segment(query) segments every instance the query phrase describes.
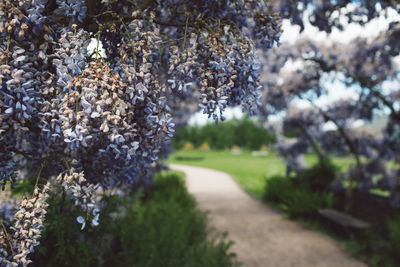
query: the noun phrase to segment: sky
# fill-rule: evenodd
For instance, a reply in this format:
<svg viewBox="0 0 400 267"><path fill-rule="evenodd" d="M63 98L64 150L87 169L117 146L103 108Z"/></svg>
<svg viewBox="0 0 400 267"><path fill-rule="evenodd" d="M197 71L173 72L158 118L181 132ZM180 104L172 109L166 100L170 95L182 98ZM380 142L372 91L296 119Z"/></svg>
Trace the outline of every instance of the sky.
<svg viewBox="0 0 400 267"><path fill-rule="evenodd" d="M316 41L323 42L330 42L347 43L358 37L373 38L383 31L387 29L390 22L396 21L400 21L400 16L394 10L389 10L385 19L384 15L374 19L364 26L356 24L348 24L342 32L334 28L329 35L325 32L321 32L307 21L305 21L305 26L304 31L300 34L300 27L291 25L290 20L283 20L282 24L283 32L281 36L281 43L294 43L299 39L306 36ZM323 106L337 100L356 97L353 88L348 88L341 82L337 80L333 81L325 76L327 88L335 88L329 90L327 95L323 96L317 100L315 104L319 106ZM197 112L190 118L189 123L191 125L202 125L213 122L213 119L208 119L206 114L202 114L201 112ZM240 118L244 115L241 110L241 107L236 107L234 108L227 108L224 115L228 120L232 118ZM296 99L293 104L301 108L307 108L312 106L305 100ZM387 82L383 86L388 89L395 87L399 88L399 83L394 84L394 83ZM282 115L272 116L269 120L276 121L281 119ZM399 67L400 65L400 56L398 56L395 61ZM295 68L299 67L294 65L285 66L288 68ZM331 128L333 126L328 124L327 129ZM359 124L361 122L355 122Z"/></svg>

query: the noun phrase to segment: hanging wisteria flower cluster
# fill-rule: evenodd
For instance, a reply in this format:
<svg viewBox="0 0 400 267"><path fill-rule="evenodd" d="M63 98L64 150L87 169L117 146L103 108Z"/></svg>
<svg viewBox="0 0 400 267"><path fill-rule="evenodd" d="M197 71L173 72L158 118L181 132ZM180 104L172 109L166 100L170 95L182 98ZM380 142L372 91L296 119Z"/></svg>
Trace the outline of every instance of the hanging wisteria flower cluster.
<svg viewBox="0 0 400 267"><path fill-rule="evenodd" d="M11 227L8 233L4 228L0 235L0 264L7 266L27 266L32 261L28 259L29 253L33 252L34 247L40 244L41 232L43 228L43 223L45 218L48 196L49 198L50 183L47 183L41 190L36 187L31 198L24 198L20 204L17 211L14 215L13 225Z"/></svg>
<svg viewBox="0 0 400 267"><path fill-rule="evenodd" d="M255 50L251 41L247 37L239 38L234 36L228 24L223 30L208 34L200 38L204 51L201 55L201 60L205 61L204 66L201 66L205 71L201 73L200 78L201 106L206 114L212 115L217 121L218 117L215 111L219 110L221 119L223 120L222 114L225 108L229 105L236 105L242 103L244 109L252 112L252 108L255 108L260 97L259 91L261 88L259 85L259 77L260 63L256 60Z"/></svg>
<svg viewBox="0 0 400 267"><path fill-rule="evenodd" d="M76 220L84 229L86 225L98 226L99 213L96 191L124 185L133 191L152 184L152 169L174 133L175 123L172 116L186 109L181 105L183 101L190 101L190 112L196 111L192 103L196 102L203 111L217 121L223 118L223 111L228 106L241 105L252 113L259 99L259 77L260 65L257 60L255 48L268 49L279 42L280 20L269 1L195 1L173 0L164 1L26 0L0 0L0 184L3 190L9 186L13 187L21 177L16 174L29 163L40 168L38 178L48 180L56 176L61 186L84 212ZM0 265L25 266L30 262L28 255L38 243L46 210L49 184L40 189L36 185L33 197L24 199L14 215L15 221L12 227L5 225L0 237ZM94 39L96 44L94 51L88 50L88 45ZM99 50L100 45L105 48L105 57Z"/></svg>
<svg viewBox="0 0 400 267"><path fill-rule="evenodd" d="M57 178L57 181L70 196L74 201L74 205L81 207L85 213L85 219L81 216L78 217L77 220L82 226L81 230L83 230L86 224L86 219L90 219L93 226L98 226L99 214L98 202L96 199L96 186L87 182L82 171L79 173L73 172L70 174L64 174L64 177L61 173Z"/></svg>

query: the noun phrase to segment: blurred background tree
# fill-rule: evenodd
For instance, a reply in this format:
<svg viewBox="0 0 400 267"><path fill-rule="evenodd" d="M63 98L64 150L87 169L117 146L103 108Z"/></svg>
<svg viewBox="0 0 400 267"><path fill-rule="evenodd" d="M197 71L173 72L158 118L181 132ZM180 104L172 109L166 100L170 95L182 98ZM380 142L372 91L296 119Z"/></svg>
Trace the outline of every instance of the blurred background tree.
<svg viewBox="0 0 400 267"><path fill-rule="evenodd" d="M229 149L233 146L236 145L243 149L252 150L259 150L263 145L268 146L276 143L276 138L274 133L267 130L255 121L246 116L241 119L233 119L217 125L215 123L211 123L201 126L194 125L177 127L177 130L172 142L173 142L174 148L178 150L182 149L186 142L191 142L195 147L199 148L203 143L207 143L211 149L219 150L224 149Z"/></svg>

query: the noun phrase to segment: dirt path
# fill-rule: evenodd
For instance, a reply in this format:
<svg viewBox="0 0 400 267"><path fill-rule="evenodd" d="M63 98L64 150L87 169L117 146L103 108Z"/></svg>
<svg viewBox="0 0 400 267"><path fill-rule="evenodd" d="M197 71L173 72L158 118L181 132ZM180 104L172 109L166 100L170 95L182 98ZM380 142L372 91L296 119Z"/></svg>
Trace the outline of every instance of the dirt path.
<svg viewBox="0 0 400 267"><path fill-rule="evenodd" d="M220 232L229 231L229 239L234 241L233 251L237 253L239 260L243 262L245 266L279 267L294 266L304 267L323 266L357 267L366 265L352 258L340 249L338 245L328 237L306 229L294 222L284 219L281 214L249 196L228 174L218 171L204 168L171 164L170 168L186 172L186 182L188 189L196 198L201 209L210 211L211 224Z"/></svg>

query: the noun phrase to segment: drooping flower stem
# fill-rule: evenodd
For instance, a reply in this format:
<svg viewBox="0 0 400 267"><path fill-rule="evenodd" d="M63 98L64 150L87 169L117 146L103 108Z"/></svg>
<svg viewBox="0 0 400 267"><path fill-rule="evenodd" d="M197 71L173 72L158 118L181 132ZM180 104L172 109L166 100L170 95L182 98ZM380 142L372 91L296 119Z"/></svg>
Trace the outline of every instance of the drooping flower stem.
<svg viewBox="0 0 400 267"><path fill-rule="evenodd" d="M6 63L4 64L8 65L9 51L11 39L11 35L9 32L8 37L7 43L6 56Z"/></svg>
<svg viewBox="0 0 400 267"><path fill-rule="evenodd" d="M37 188L38 182L40 178L41 173L46 164L46 161L42 162L42 163L37 176L36 179L35 185L34 188Z"/></svg>
<svg viewBox="0 0 400 267"><path fill-rule="evenodd" d="M7 240L11 251L14 258L15 254L10 240L11 239L4 224L2 220L0 218L0 223L3 229L3 231Z"/></svg>

